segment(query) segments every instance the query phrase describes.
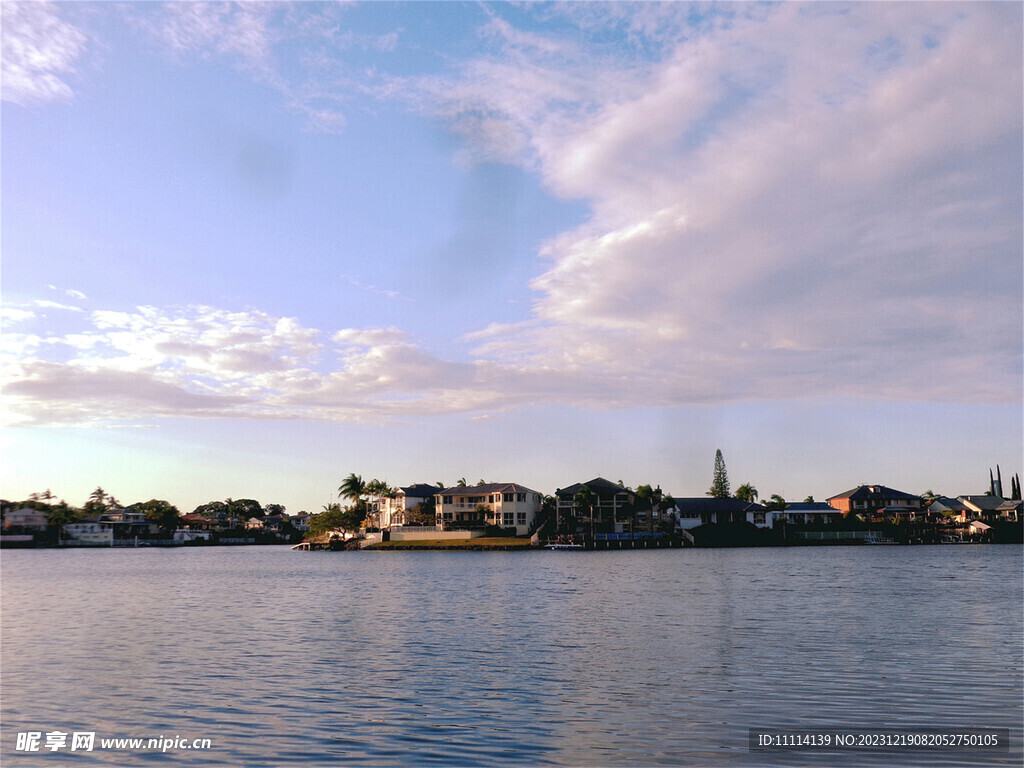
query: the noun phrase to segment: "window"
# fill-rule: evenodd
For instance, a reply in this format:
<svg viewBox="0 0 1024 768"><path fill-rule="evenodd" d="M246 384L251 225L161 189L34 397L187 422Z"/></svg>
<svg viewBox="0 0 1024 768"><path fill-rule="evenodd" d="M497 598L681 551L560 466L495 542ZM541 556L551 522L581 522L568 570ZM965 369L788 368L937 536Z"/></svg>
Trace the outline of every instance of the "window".
<svg viewBox="0 0 1024 768"><path fill-rule="evenodd" d="M453 502L453 496L444 496L443 499L443 503L446 504L452 504Z"/></svg>
<svg viewBox="0 0 1024 768"><path fill-rule="evenodd" d="M515 515L512 513L505 513L503 516L503 524L506 526L510 526L514 525L514 519Z"/></svg>
<svg viewBox="0 0 1024 768"><path fill-rule="evenodd" d="M513 493L505 493L504 492L503 497L504 502L512 502L515 500L514 495Z"/></svg>
<svg viewBox="0 0 1024 768"><path fill-rule="evenodd" d="M519 502L525 502L526 500L526 494L524 493L519 493L516 500Z"/></svg>
<svg viewBox="0 0 1024 768"><path fill-rule="evenodd" d="M765 517L766 517L764 512L756 512L753 516L753 521L755 525L761 525L765 524Z"/></svg>
<svg viewBox="0 0 1024 768"><path fill-rule="evenodd" d="M524 512L518 512L517 515L517 525L526 525L527 521L527 514Z"/></svg>

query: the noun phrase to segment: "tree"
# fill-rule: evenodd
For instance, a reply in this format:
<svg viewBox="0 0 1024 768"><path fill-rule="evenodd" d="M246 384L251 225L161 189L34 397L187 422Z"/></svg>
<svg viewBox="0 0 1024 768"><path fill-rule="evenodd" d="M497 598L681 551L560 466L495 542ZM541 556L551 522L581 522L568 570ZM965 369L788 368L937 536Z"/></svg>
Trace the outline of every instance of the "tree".
<svg viewBox="0 0 1024 768"><path fill-rule="evenodd" d="M467 487L467 482L464 476L458 480L458 481L456 485L458 487L463 488Z"/></svg>
<svg viewBox="0 0 1024 768"><path fill-rule="evenodd" d="M77 522L81 519L82 515L79 511L71 507L63 500L59 503L54 505L50 505L46 511L48 523L51 527L59 528L68 523Z"/></svg>
<svg viewBox="0 0 1024 768"><path fill-rule="evenodd" d="M407 511L407 523L428 526L435 525L436 521L436 501L434 497L429 497L424 501L417 504Z"/></svg>
<svg viewBox="0 0 1024 768"><path fill-rule="evenodd" d="M94 516L102 514L110 510L121 508L120 503L111 495L106 492L103 488L98 486L90 495L87 501L83 507L86 516Z"/></svg>
<svg viewBox="0 0 1024 768"><path fill-rule="evenodd" d="M590 523L591 533L592 538L596 531L595 527L594 512L594 495L589 486L583 485L576 493L573 498L574 511L577 518L582 517L585 511Z"/></svg>
<svg viewBox="0 0 1024 768"><path fill-rule="evenodd" d="M756 502L759 494L756 488L749 483L745 483L737 488L735 494L735 498L751 503Z"/></svg>
<svg viewBox="0 0 1024 768"><path fill-rule="evenodd" d="M814 503L815 501L813 495L809 495L804 499L804 503Z"/></svg>
<svg viewBox="0 0 1024 768"><path fill-rule="evenodd" d="M228 514L239 519L243 522L248 521L251 517L262 518L266 515L263 508L259 502L253 499L234 499L228 498L226 502Z"/></svg>
<svg viewBox="0 0 1024 768"><path fill-rule="evenodd" d="M132 504L128 509L145 514L147 520L159 526L162 531L171 532L178 527L180 514L177 508L164 500L152 499L148 501Z"/></svg>
<svg viewBox="0 0 1024 768"><path fill-rule="evenodd" d="M264 507L266 516L283 516L286 510L286 506L279 504L269 504Z"/></svg>
<svg viewBox="0 0 1024 768"><path fill-rule="evenodd" d="M350 499L355 507L365 513L365 502L362 497L366 494L367 485L360 476L351 472L338 489L340 498Z"/></svg>
<svg viewBox="0 0 1024 768"><path fill-rule="evenodd" d="M706 495L716 498L729 498L730 494L730 487L726 467L722 453L720 449L717 449L715 457L713 480L711 487Z"/></svg>
<svg viewBox="0 0 1024 768"><path fill-rule="evenodd" d="M780 494L772 494L769 501L764 504L766 510L781 511L785 510L787 502Z"/></svg>
<svg viewBox="0 0 1024 768"><path fill-rule="evenodd" d="M352 505L343 508L340 504L334 503L324 506L324 511L310 518L310 531L315 535L325 535L335 531L350 532L355 531L359 528L363 517L362 512Z"/></svg>

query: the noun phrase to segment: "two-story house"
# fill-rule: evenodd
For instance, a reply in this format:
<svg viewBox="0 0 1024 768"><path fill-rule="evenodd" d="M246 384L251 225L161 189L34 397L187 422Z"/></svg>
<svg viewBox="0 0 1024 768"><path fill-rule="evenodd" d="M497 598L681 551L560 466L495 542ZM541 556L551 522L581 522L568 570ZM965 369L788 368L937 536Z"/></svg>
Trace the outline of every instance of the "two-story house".
<svg viewBox="0 0 1024 768"><path fill-rule="evenodd" d="M632 533L633 522L637 512L635 492L600 476L585 483L578 483L556 490L556 530L562 532L571 519L580 532L589 533L591 528L598 533ZM644 515L649 514L649 510L644 510Z"/></svg>
<svg viewBox="0 0 1024 768"><path fill-rule="evenodd" d="M922 506L921 497L881 485L863 485L827 499L827 503L845 515L854 514L867 519L896 516L913 519L921 512Z"/></svg>
<svg viewBox="0 0 1024 768"><path fill-rule="evenodd" d="M515 528L517 537L527 535L541 507L542 496L539 492L515 483L490 483L471 487L453 487L434 491L436 522L441 530L466 529L494 525L504 528Z"/></svg>
<svg viewBox="0 0 1024 768"><path fill-rule="evenodd" d="M393 497L385 497L382 501L380 512L380 527L384 529L399 525L406 525L409 521L409 513L418 505L426 502L434 497L441 489L434 485L420 483L405 487L398 488Z"/></svg>

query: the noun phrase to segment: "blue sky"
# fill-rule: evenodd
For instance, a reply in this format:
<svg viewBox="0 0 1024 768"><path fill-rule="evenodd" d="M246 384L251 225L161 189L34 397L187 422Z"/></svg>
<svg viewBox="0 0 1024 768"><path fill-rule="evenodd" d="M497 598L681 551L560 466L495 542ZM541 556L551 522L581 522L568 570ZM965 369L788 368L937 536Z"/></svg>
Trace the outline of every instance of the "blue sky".
<svg viewBox="0 0 1024 768"><path fill-rule="evenodd" d="M586 3L138 4L13 2L3 4L2 210L4 371L3 496L16 499L47 489L77 505L99 484L126 504L158 496L186 511L211 499L247 497L317 511L349 471L398 485L459 479L519 482L546 492L599 475L635 486L650 481L679 496L703 494L710 483L715 448L722 448L732 480L792 499L823 498L866 481L953 494L984 491L989 466L1022 470L1021 7L1006 3L720 4Z"/></svg>

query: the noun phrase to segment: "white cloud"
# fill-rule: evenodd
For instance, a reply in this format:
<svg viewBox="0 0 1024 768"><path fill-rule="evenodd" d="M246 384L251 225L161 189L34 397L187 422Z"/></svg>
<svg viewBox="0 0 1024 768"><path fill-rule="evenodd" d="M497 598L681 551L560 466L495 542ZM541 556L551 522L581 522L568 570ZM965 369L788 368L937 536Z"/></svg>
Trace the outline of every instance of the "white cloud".
<svg viewBox="0 0 1024 768"><path fill-rule="evenodd" d="M67 81L74 72L74 64L85 49L87 38L83 32L71 24L61 20L58 5L48 2L6 2L0 5L2 42L2 95L4 100L20 104L66 100L74 95Z"/></svg>
<svg viewBox="0 0 1024 768"><path fill-rule="evenodd" d="M552 191L592 202L588 222L553 239L542 249L551 266L531 283L539 295L531 322L480 333L477 354L530 371L588 371L580 399L592 389L613 402L624 400L676 403L837 393L873 398L1016 401L1020 395L1020 220L1021 44L1019 7L992 5L861 4L839 8L788 4L754 9L743 5L728 24L710 24L672 40L660 35L654 60L607 60L537 41L492 24L503 40L501 53L464 65L457 77L421 81L439 113L475 143L477 156L536 168ZM920 372L948 365L962 372L957 382ZM1008 314L985 312L994 300L1015 308ZM649 29L651 6L631 4ZM604 6L585 9L593 25ZM620 22L629 10L609 10Z"/></svg>
<svg viewBox="0 0 1024 768"><path fill-rule="evenodd" d="M37 299L32 303L36 306L45 309L55 309L76 312L83 312L82 308L48 300Z"/></svg>

